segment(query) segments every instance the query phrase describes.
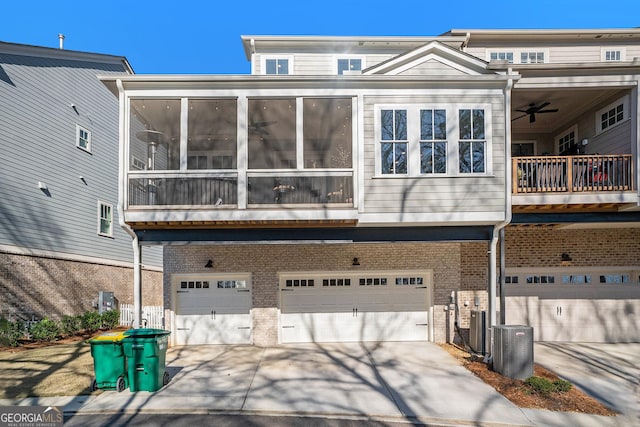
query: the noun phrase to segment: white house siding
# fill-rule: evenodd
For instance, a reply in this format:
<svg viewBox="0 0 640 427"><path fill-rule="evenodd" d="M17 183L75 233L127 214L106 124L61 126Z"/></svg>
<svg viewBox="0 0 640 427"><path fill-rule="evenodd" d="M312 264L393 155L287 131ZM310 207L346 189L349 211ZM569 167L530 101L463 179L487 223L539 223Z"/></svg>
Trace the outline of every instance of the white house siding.
<svg viewBox="0 0 640 427"><path fill-rule="evenodd" d="M350 58L348 57L362 58L362 70L378 64L396 56L392 54L375 54L355 52L333 52L320 54L316 53L299 53L294 56L293 65L293 69L289 71L294 75L335 75L337 67L336 62L337 58ZM254 74L262 74L262 57L291 57L291 54L268 54L264 53L255 55Z"/></svg>
<svg viewBox="0 0 640 427"><path fill-rule="evenodd" d="M451 66L434 59L431 59L406 71L399 73L402 75L414 75L431 76L454 75L465 75L464 71L453 69Z"/></svg>
<svg viewBox="0 0 640 427"><path fill-rule="evenodd" d="M640 55L640 48L636 46L615 45L595 44L591 43L587 44L579 44L575 43L567 44L558 43L554 44L544 43L512 44L502 44L504 45L492 44L489 46L475 42L474 45L466 48L465 52L484 60L489 60L488 52L493 51L514 51L514 63L520 63L520 52L527 51L543 51L548 55L545 62L554 63L571 63L602 62L602 49L623 49L626 53L626 60L631 61L635 57Z"/></svg>
<svg viewBox="0 0 640 427"><path fill-rule="evenodd" d="M401 214L411 213L432 214L436 213L443 214L452 213L465 214L474 212L492 214L502 214L504 210L504 110L502 92L492 91L485 96L461 95L447 95L395 96L391 97L375 96L366 96L364 100L364 205L362 211L367 214L388 213L396 214L395 220L403 221ZM380 104L440 104L453 103L461 105L490 104L492 116L491 124L493 132L491 136L493 176L405 177L381 177L376 171L375 152L380 148L375 136L375 105ZM458 141L448 141L454 145Z"/></svg>

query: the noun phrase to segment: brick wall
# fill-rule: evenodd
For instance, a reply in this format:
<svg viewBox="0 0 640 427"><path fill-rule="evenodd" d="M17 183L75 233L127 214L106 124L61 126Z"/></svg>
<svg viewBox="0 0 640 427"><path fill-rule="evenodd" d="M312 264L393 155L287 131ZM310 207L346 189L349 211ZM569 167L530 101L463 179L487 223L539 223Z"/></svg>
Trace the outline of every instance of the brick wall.
<svg viewBox="0 0 640 427"><path fill-rule="evenodd" d="M277 344L278 272L307 271L348 271L356 268L360 271L416 269L433 270L435 288L433 295L435 340L441 342L453 338L453 326L450 322L449 313L444 310L450 299L451 292L460 290L461 278L460 270L461 248L460 243L400 243L396 244L347 244L299 245L291 244L257 245L215 245L167 246L164 250L164 307L171 307L171 274L184 273L230 273L247 272L253 274L252 293L253 340L255 345L272 345ZM351 265L353 257L358 257L361 264L358 268ZM203 267L209 259L213 260L214 268L210 269ZM482 245L484 252L486 258L486 245Z"/></svg>
<svg viewBox="0 0 640 427"><path fill-rule="evenodd" d="M112 291L120 303L133 303L133 269L82 262L0 253L0 315L27 320L49 317L57 319L65 315L79 314L93 309L94 300L97 301L99 291ZM161 305L162 272L143 270L143 305Z"/></svg>
<svg viewBox="0 0 640 427"><path fill-rule="evenodd" d="M506 249L506 268L523 267L555 267L568 266L561 263L562 253L568 253L572 259L569 266L640 266L640 228L627 229L621 228L564 230L547 226L535 226L523 227L513 226L507 228L505 233Z"/></svg>

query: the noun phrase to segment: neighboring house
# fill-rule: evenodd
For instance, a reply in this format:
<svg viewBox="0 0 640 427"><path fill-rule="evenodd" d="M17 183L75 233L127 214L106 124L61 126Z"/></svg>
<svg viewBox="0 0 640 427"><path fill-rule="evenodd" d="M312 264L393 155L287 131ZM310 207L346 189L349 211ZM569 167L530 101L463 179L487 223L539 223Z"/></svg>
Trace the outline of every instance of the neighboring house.
<svg viewBox="0 0 640 427"><path fill-rule="evenodd" d="M117 200L118 192L118 102L97 78L98 74L134 74L126 59L122 57L0 42L0 315L11 319L38 320L45 316L55 318L91 310L98 299L99 291L113 292L120 303L132 303L133 252L132 239L118 224ZM144 269L145 283L145 305L161 304L162 251L155 249L146 252Z"/></svg>
<svg viewBox="0 0 640 427"><path fill-rule="evenodd" d="M126 223L134 229L141 245L164 245L164 306L173 344L252 343L258 345L299 342L428 340L438 342L454 339L458 326L466 337L471 309L488 310L490 323L497 323L498 272L504 269L507 323L524 322L535 325L538 339L586 339L569 328L605 329L587 339L609 341L639 340L640 213L638 209L638 90L640 29L593 31L454 31L435 37L306 37L246 36L242 38L252 75L106 75L99 77L120 99L122 165L120 195ZM506 246L505 261L500 263L499 247Z"/></svg>

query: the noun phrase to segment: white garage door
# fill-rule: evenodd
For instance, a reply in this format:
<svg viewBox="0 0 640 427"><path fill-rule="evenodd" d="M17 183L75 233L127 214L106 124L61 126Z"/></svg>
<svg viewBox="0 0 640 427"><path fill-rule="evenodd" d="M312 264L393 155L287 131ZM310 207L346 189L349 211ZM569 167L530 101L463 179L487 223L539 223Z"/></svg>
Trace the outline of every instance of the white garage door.
<svg viewBox="0 0 640 427"><path fill-rule="evenodd" d="M640 338L640 317L636 315L640 310L640 300L639 271L630 269L594 267L584 267L579 270L564 269L560 271L539 270L509 271L506 277L506 323L511 324L525 324L533 327L534 341L602 342L638 342Z"/></svg>
<svg viewBox="0 0 640 427"><path fill-rule="evenodd" d="M223 344L249 344L251 340L251 291L250 278L246 276L223 277L209 276L203 277L175 278L176 300L174 341L176 345Z"/></svg>
<svg viewBox="0 0 640 427"><path fill-rule="evenodd" d="M430 339L430 306L431 276L429 272L378 273L357 274L349 272L334 274L282 274L280 280L281 305L280 328L280 340L284 343L311 342L403 341L426 341Z"/></svg>

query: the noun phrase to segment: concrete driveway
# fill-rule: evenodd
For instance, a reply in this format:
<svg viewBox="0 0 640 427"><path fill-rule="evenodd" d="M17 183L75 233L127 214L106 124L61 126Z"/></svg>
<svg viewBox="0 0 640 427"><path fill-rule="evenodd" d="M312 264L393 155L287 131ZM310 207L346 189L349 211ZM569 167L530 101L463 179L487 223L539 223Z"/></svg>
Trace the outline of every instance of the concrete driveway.
<svg viewBox="0 0 640 427"><path fill-rule="evenodd" d="M534 356L535 362L551 370L560 376L571 382L588 394L596 398L609 407L623 414L627 419L635 421L636 425L640 425L640 343L619 343L613 344L591 343L577 343L539 342L534 344Z"/></svg>
<svg viewBox="0 0 640 427"><path fill-rule="evenodd" d="M97 412L115 409L135 411L143 410L173 412L223 411L285 413L317 415L356 416L432 421L446 419L461 423L483 423L515 425L532 425L525 413L461 366L444 350L432 343L395 343L367 344L352 343L348 344L319 344L285 345L267 348L247 346L200 346L171 348L167 355L167 365L173 381L156 393L138 392L106 393L79 408L79 412Z"/></svg>
<svg viewBox="0 0 640 427"><path fill-rule="evenodd" d="M249 346L206 346L174 347L167 351L167 368L173 380L158 392L105 392L99 395L25 399L18 402L0 401L0 405L42 405L63 407L66 414L146 414L198 414L221 413L255 415L300 415L400 422L416 420L429 425L552 426L575 426L592 427L637 425L635 418L605 417L519 408L464 368L437 344L420 342L390 342L384 343L312 344L286 345L264 348ZM536 344L536 361L541 362L588 390L589 386L579 374L573 378L568 374L576 364L552 366L553 360L564 361L563 350ZM622 391L614 384L598 385Z"/></svg>

